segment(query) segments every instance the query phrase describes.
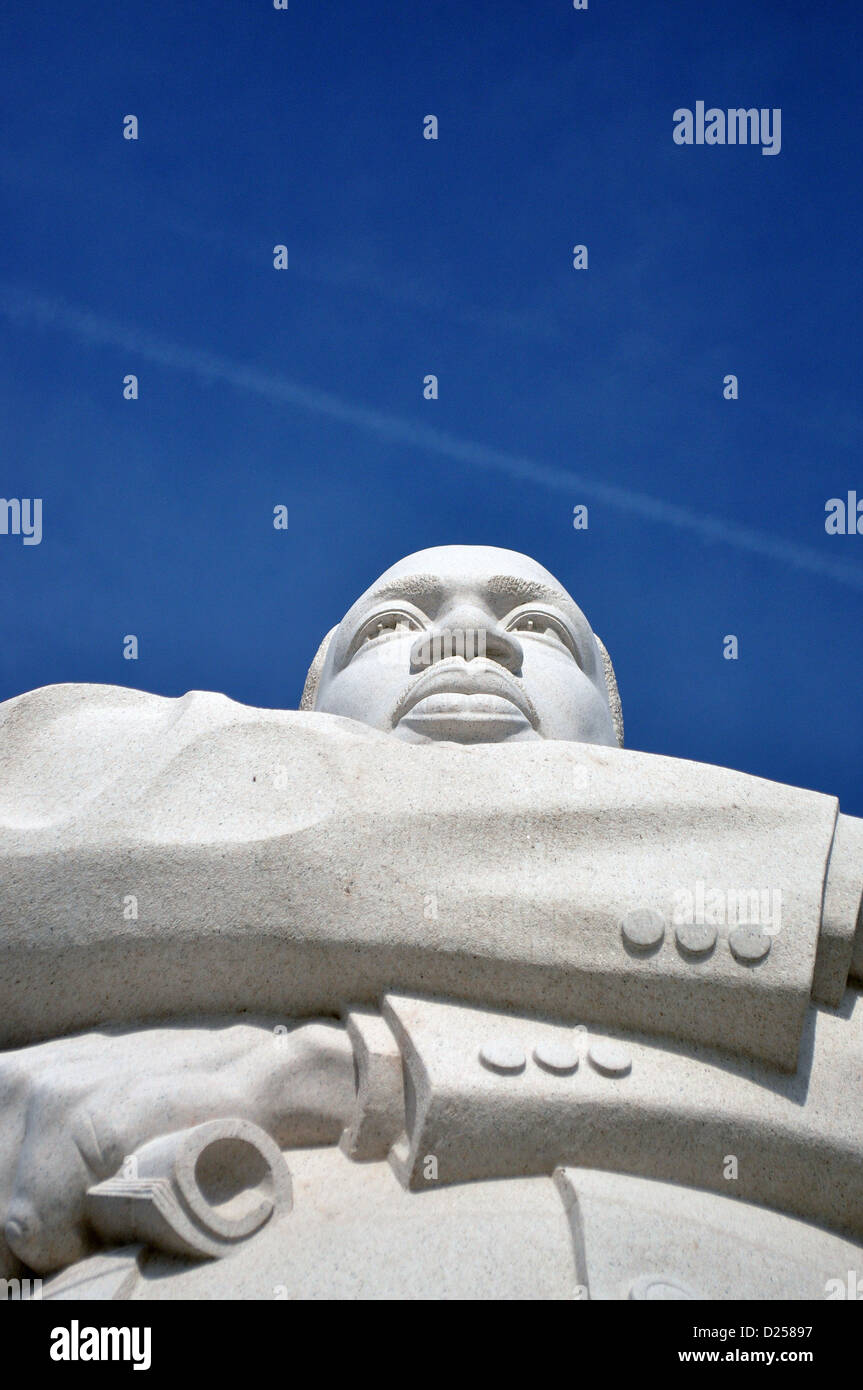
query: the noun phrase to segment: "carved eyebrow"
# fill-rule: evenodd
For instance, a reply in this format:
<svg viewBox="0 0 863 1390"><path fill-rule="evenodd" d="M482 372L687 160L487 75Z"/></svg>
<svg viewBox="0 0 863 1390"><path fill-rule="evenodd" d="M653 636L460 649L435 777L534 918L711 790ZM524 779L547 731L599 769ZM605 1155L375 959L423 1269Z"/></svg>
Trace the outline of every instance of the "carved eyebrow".
<svg viewBox="0 0 863 1390"><path fill-rule="evenodd" d="M536 580L505 574L491 575L484 585L490 596L504 600L510 607L532 602L545 602L572 616L573 603L566 592ZM361 613L382 601L404 599L411 599L428 610L438 606L445 593L446 586L439 575L428 573L420 573L395 577L364 596Z"/></svg>
<svg viewBox="0 0 863 1390"><path fill-rule="evenodd" d="M572 605L572 601L566 593L537 581L506 575L495 575L490 578L487 584L489 592L518 604L534 601L543 601L568 610Z"/></svg>
<svg viewBox="0 0 863 1390"><path fill-rule="evenodd" d="M568 611L573 603L565 592L538 581L505 574L492 575L486 583L487 591L493 596L502 598L514 605L535 601L543 601ZM430 574L414 574L394 578L365 596L363 608L388 599L409 598L417 600L431 600L432 604L438 603L443 595L445 587L439 575Z"/></svg>
<svg viewBox="0 0 863 1390"><path fill-rule="evenodd" d="M428 574L415 574L396 578L384 584L365 596L364 607L384 599L411 598L417 599L431 598L437 602L443 593L443 585L439 576Z"/></svg>

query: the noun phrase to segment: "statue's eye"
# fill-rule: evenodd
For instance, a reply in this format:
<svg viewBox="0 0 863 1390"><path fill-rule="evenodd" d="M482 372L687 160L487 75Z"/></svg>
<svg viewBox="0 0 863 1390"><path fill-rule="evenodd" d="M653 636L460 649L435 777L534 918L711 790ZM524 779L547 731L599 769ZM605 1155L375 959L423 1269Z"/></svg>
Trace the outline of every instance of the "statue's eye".
<svg viewBox="0 0 863 1390"><path fill-rule="evenodd" d="M563 649L577 660L577 654L572 636L564 624L550 615L539 611L521 612L507 624L508 630L517 632L523 635L534 636Z"/></svg>
<svg viewBox="0 0 863 1390"><path fill-rule="evenodd" d="M411 632L420 631L420 624L412 617L406 613L396 611L379 614L368 621L359 632L354 646L355 650L368 643L383 637L399 636Z"/></svg>

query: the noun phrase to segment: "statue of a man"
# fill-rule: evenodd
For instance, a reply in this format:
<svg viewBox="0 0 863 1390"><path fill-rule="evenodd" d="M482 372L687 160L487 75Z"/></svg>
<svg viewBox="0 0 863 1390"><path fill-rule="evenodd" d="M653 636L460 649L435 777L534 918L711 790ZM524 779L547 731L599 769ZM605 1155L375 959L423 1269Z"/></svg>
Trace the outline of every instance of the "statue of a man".
<svg viewBox="0 0 863 1390"><path fill-rule="evenodd" d="M443 547L407 557L387 571L353 606L320 647L300 707L349 717L410 742L450 741L464 744L552 739L615 746L623 742L620 704L609 658L580 609L553 576L527 557L488 547Z"/></svg>
<svg viewBox="0 0 863 1390"><path fill-rule="evenodd" d="M172 700L109 686L50 686L0 705L0 1044L0 1275L51 1274L52 1296L131 1297L833 1297L863 1242L863 822L840 814L835 799L713 767L624 750L621 706L610 657L567 591L537 563L506 550L448 546L403 559L362 595L319 648L298 711L253 710L208 693Z"/></svg>

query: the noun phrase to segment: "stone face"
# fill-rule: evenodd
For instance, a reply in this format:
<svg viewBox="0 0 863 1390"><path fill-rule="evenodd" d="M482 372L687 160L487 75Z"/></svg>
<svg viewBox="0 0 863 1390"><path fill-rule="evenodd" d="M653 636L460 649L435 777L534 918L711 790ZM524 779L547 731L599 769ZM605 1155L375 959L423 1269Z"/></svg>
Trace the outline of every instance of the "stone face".
<svg viewBox="0 0 863 1390"><path fill-rule="evenodd" d="M325 639L310 672L300 711L253 710L206 691L173 700L115 687L59 685L0 704L0 1047L0 1278L35 1270L51 1298L794 1298L821 1298L863 1260L863 1018L863 822L839 814L835 799L724 769L622 749L622 714L612 663L581 610L549 573L525 557L487 547L445 547L409 557L380 577Z"/></svg>
<svg viewBox="0 0 863 1390"><path fill-rule="evenodd" d="M448 546L422 551L394 564L353 605L315 660L314 690L304 691L303 707L347 717L411 743L450 741L462 744L560 739L614 746L622 741L622 726L613 667L580 608L547 570L525 556L491 547Z"/></svg>

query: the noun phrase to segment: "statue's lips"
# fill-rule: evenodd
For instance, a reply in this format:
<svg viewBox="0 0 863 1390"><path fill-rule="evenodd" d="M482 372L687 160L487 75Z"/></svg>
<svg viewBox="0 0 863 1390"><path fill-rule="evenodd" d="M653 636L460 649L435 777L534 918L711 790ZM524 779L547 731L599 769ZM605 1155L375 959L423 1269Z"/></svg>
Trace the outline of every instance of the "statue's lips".
<svg viewBox="0 0 863 1390"><path fill-rule="evenodd" d="M422 674L399 702L393 716L393 727L409 713L416 717L452 716L462 714L468 717L489 715L514 717L515 711L533 727L537 727L538 717L529 696L500 668L495 668L490 662L481 664L480 669L473 669L481 658L470 663L448 664Z"/></svg>

